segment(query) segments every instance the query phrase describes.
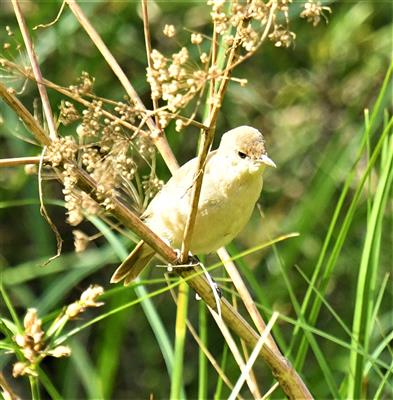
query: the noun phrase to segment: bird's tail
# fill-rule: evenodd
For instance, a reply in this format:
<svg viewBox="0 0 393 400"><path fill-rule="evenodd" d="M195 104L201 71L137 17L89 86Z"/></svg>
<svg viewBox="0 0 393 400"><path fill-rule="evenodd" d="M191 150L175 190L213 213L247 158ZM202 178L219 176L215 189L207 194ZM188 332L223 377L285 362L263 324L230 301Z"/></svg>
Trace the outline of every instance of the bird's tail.
<svg viewBox="0 0 393 400"><path fill-rule="evenodd" d="M130 254L115 271L111 278L111 283L116 283L124 279L124 285L127 285L133 281L142 271L155 254L154 250L143 241L140 241L133 250Z"/></svg>

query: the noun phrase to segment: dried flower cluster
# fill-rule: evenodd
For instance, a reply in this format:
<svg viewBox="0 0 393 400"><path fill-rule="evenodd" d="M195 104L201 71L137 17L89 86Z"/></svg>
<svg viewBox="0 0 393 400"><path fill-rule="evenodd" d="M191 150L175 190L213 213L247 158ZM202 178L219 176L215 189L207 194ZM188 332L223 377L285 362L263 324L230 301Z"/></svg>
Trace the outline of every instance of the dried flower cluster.
<svg viewBox="0 0 393 400"><path fill-rule="evenodd" d="M154 196L162 187L164 183L162 180L158 179L155 175L151 175L146 179L142 182L142 186L145 192L145 196L150 199L154 197Z"/></svg>
<svg viewBox="0 0 393 400"><path fill-rule="evenodd" d="M275 46L278 47L290 47L293 43L296 37L296 34L288 29L280 25L281 26L276 26L273 32L268 36L271 41L273 41Z"/></svg>
<svg viewBox="0 0 393 400"><path fill-rule="evenodd" d="M98 285L90 285L89 288L84 291L81 296L80 299L71 304L66 308L65 315L70 319L74 318L84 311L88 308L94 308L102 306L105 303L97 301L98 297L102 295L104 291L102 287Z"/></svg>
<svg viewBox="0 0 393 400"><path fill-rule="evenodd" d="M77 180L75 172L75 165L70 163L66 163L62 166L64 167L63 176L63 191L66 210L67 208L67 221L70 225L75 226L79 224L84 218L84 214L93 215L97 214L99 211L99 206L87 193L76 188Z"/></svg>
<svg viewBox="0 0 393 400"><path fill-rule="evenodd" d="M170 25L166 24L164 27L163 31L164 35L170 38L174 37L176 33L176 31L174 25Z"/></svg>
<svg viewBox="0 0 393 400"><path fill-rule="evenodd" d="M328 21L326 16L324 12L332 13L331 8L326 6L322 6L320 2L318 1L310 0L305 3L304 8L300 15L303 19L304 18L314 26L314 27L318 25L322 17L324 18L326 22Z"/></svg>
<svg viewBox="0 0 393 400"><path fill-rule="evenodd" d="M190 38L191 44L198 47L199 59L191 58L191 52L185 47L168 57L154 48L150 54L151 66L147 68L147 80L151 87L151 96L157 105L159 100L164 104L159 110L159 122L162 127L166 127L176 114L189 105L192 100L203 94L207 83L212 80L220 81L225 75L225 71L232 68L254 53L267 37L277 47L289 48L294 42L296 34L290 30L289 21L289 8L293 0L272 0L268 2L261 0L252 0L245 2L227 2L223 0L208 0L207 4L211 6L211 14L216 43L226 49L227 53L231 49L236 49L236 54L231 65L217 66L216 61L201 47L204 37L199 32L192 32ZM330 8L321 6L319 2L310 0L305 3L305 8L300 15L316 25L324 11L330 12ZM176 34L175 26L167 24L163 30L164 34L172 39ZM182 119L176 119L176 130L180 131L186 125ZM212 104L219 107L222 99L213 97L208 100Z"/></svg>
<svg viewBox="0 0 393 400"><path fill-rule="evenodd" d="M166 102L168 110L173 113L180 109L184 108L204 86L208 78L208 73L203 70L194 70L189 63L189 52L185 46L178 52L173 54L170 60L157 50L153 50L151 54L152 63L152 67L147 69L147 79L150 84L152 98L157 100L161 99ZM166 113L160 113L160 126L165 127L168 123L168 118Z"/></svg>
<svg viewBox="0 0 393 400"><path fill-rule="evenodd" d="M77 156L80 151L79 147L72 136L65 136L53 141L46 151L46 158L48 163L53 167L63 166L62 174L64 199L67 212L67 221L70 225L75 226L79 224L84 218L84 213L91 215L96 214L99 210L99 205L86 193L76 188L78 180L75 171L77 159Z"/></svg>
<svg viewBox="0 0 393 400"><path fill-rule="evenodd" d="M69 162L75 159L76 154L78 150L78 146L72 136L64 136L66 137L61 137L56 140L52 141L51 145L47 149L45 154L47 158L49 163L54 167L58 167L65 162Z"/></svg>
<svg viewBox="0 0 393 400"><path fill-rule="evenodd" d="M51 349L46 346L45 333L42 328L42 322L38 317L37 310L32 308L28 310L24 319L24 332L21 334L17 334L14 338L15 342L20 349L26 361L20 361L14 364L13 369L13 376L15 377L27 374L37 376L36 367L42 359L48 356L56 357L56 358L68 356L72 353L68 346L58 346Z"/></svg>
<svg viewBox="0 0 393 400"><path fill-rule="evenodd" d="M77 140L72 136L68 135L55 140L46 150L46 163L53 167L60 167L64 186L63 191L67 213L67 222L73 226L80 224L86 214L93 215L100 211L99 202L107 211L113 207L113 199L120 195L126 195L139 206L143 203L140 198L143 194L134 189L132 182L138 172L138 165L144 159L149 165L155 157L155 149L151 140L152 134L145 128L146 119L141 111L129 101L113 103L108 102L112 109L109 113L104 100L95 99L92 90L94 79L84 72L78 80L79 84L69 87L79 96L89 94L93 99L81 113L77 110L74 104L69 101L62 102L60 109L59 122L66 126L80 119L80 123L76 130ZM75 171L77 165L83 167L97 183L98 191L97 196L99 203L94 200L86 193L77 188L77 177ZM152 177L143 181L143 187L147 189L147 197L151 197L160 187L160 181L151 173ZM80 251L82 247L81 240L75 242Z"/></svg>
<svg viewBox="0 0 393 400"><path fill-rule="evenodd" d="M233 2L230 7L223 0L209 0L208 4L212 6L211 16L212 20L215 25L217 33L222 36L226 45L232 46L235 41L247 52L254 51L260 39L261 33L260 28L267 23L270 7L261 0L255 0L245 3Z"/></svg>
<svg viewBox="0 0 393 400"><path fill-rule="evenodd" d="M77 85L70 85L69 88L73 93L80 95L92 94L93 92L93 87L95 79L89 75L86 71L83 71L81 75L77 80Z"/></svg>
<svg viewBox="0 0 393 400"><path fill-rule="evenodd" d="M74 244L75 252L79 253L84 251L88 245L90 238L83 232L79 230L74 230L72 231L74 238Z"/></svg>
<svg viewBox="0 0 393 400"><path fill-rule="evenodd" d="M97 285L90 285L82 294L80 299L69 305L66 308L55 320L46 333L42 328L42 321L38 317L37 310L32 308L28 310L24 319L24 329L23 333L15 335L14 340L25 360L16 362L13 367L13 376L16 377L24 375L28 375L37 376L37 368L39 364L45 357L49 356L58 358L63 357L70 356L71 350L68 346L60 345L54 347L50 345L50 339L54 334L58 335L69 320L74 318L83 312L88 308L94 307L99 307L105 303L97 301L98 297L102 295L104 291L102 287Z"/></svg>
<svg viewBox="0 0 393 400"><path fill-rule="evenodd" d="M59 122L65 126L70 124L80 119L80 115L76 108L75 108L74 104L68 101L62 101L60 107Z"/></svg>

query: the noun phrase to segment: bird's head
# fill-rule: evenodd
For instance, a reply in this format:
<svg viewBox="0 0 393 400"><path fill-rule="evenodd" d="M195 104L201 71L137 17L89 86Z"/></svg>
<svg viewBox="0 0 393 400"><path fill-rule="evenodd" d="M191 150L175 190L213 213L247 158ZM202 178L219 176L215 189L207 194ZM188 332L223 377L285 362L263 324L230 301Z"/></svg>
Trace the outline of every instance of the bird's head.
<svg viewBox="0 0 393 400"><path fill-rule="evenodd" d="M275 163L268 157L263 136L257 129L247 126L240 126L227 132L222 136L218 151L220 155L230 159L232 163L245 168L249 170L250 173L262 172L265 166L276 167Z"/></svg>

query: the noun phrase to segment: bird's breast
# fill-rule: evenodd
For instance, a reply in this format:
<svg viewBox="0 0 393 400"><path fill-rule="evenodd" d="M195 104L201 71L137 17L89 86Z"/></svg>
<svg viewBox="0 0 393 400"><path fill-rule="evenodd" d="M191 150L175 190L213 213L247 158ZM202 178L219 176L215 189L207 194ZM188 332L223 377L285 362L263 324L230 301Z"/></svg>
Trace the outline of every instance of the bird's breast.
<svg viewBox="0 0 393 400"><path fill-rule="evenodd" d="M244 228L250 217L262 190L262 174L241 174L234 168L224 168L215 174L210 174L205 175L201 191L197 214L192 237L190 249L194 254L206 254L214 251L230 242ZM168 240L174 248L180 248L183 239L185 226L190 209L192 189L185 191L173 191L164 192L153 209L153 214L147 222L151 229L164 239Z"/></svg>
<svg viewBox="0 0 393 400"><path fill-rule="evenodd" d="M262 176L256 176L254 177L250 176L245 179L224 179L220 182L216 182L215 190L208 189L202 192L198 212L194 229L191 250L195 253L209 253L225 245L233 239L244 227L250 218L256 202L259 198L262 187Z"/></svg>

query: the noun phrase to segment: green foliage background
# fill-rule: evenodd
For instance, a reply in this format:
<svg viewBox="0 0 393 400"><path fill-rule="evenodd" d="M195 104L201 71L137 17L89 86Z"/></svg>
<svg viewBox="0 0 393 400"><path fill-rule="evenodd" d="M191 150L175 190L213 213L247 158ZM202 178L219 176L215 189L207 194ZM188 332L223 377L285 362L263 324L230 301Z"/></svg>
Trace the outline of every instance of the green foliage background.
<svg viewBox="0 0 393 400"><path fill-rule="evenodd" d="M263 215L256 211L246 229L229 248L234 253L258 245L280 234L296 231L300 236L241 259L238 263L266 317L272 309L296 320L297 314L282 272L289 278L294 297L301 303L309 284L298 270L310 278L315 267L341 192L364 138L364 109L373 107L392 57L392 5L388 2L345 1L330 4L333 12L327 25L323 22L315 28L291 14L291 26L297 37L294 48L280 49L267 42L257 54L238 69L234 75L249 80L245 89L234 83L230 85L218 120L217 139L225 130L245 123L264 131L270 155L279 168L267 172L261 202ZM39 265L55 252L55 237L39 213L36 176L26 176L22 167L0 170L0 263L3 285L21 318L28 307L37 307L44 320L49 320L52 312L75 300L90 283L101 283L108 292L104 298L106 308L83 314L83 321L72 322L75 326L136 298L134 289L113 288L107 283L121 255L102 237L82 255L74 255L70 228L65 223L64 210L57 203L47 207L65 242L63 255L44 268ZM160 348L141 307L135 305L79 332L69 343L73 351L72 358L45 361L42 367L63 398L146 398L151 394L156 398L168 398L170 382ZM33 33L44 77L67 87L85 70L95 77L95 92L104 97L120 101L125 94L112 73L69 11L65 11L57 24ZM144 47L142 22L136 2L81 2L82 7L145 101L149 105L149 89L145 79L146 57ZM375 168L360 199L323 297L348 327L352 326L355 304L359 299L356 289L367 230L367 220L380 176ZM151 22L153 46L168 54L189 43L189 33L181 27L198 30L206 23L210 11L203 2L157 2ZM323 307L315 327L331 337L314 336L327 362L338 392L344 398L349 352L339 341L350 344L351 340L327 307ZM19 139L18 135L28 135L11 110L0 102L0 158L36 155L39 149ZM387 206L383 213L375 297L386 274L392 271L392 198L389 186ZM390 276L370 339L370 354L392 331L392 287ZM316 398L334 397L315 354L309 351L301 371L306 383ZM196 397L198 382L198 347L190 336L186 344L183 384L189 398ZM171 125L167 130L168 139L181 164L194 156L198 131L191 128L178 135ZM60 3L24 2L24 10L30 27L53 20ZM169 292L152 299L169 337L173 342L176 309ZM365 153L358 165L332 239L337 244L339 232L368 160ZM276 331L278 342L294 362L300 340L289 350L294 327L282 319ZM208 347L220 362L225 345L213 321L208 319ZM385 109L391 109L391 81L376 118L378 128L369 140L370 154L381 134ZM21 43L10 3L2 2L0 13L1 26L10 25ZM380 375L370 372L363 396L373 396L378 387ZM31 109L37 94L34 84L29 83L20 98ZM179 28L178 42L163 37L162 28L168 22ZM26 379L10 380L15 390L22 398L30 395ZM256 368L265 391L270 387L270 375L260 360ZM0 367L8 378L14 358L0 352ZM46 199L61 199L61 188L53 183L47 183ZM238 377L238 369L229 355L226 372L233 381ZM218 378L210 373L207 379L208 397L212 398ZM191 299L189 319L198 325L198 304ZM49 92L53 109L57 110L62 97L54 92ZM165 181L170 175L160 158L158 174ZM161 278L161 270L152 267L146 276ZM391 354L385 350L379 357L390 366ZM0 316L9 318L7 308L0 302ZM94 233L94 224L83 223L83 230ZM388 384L383 398L392 398L392 386ZM0 36L2 42L10 41L3 29ZM217 261L215 256L209 256L207 266ZM148 291L154 291L158 286L147 284ZM214 275L222 276L221 268ZM381 367L382 376L388 370ZM283 395L278 390L273 397Z"/></svg>

